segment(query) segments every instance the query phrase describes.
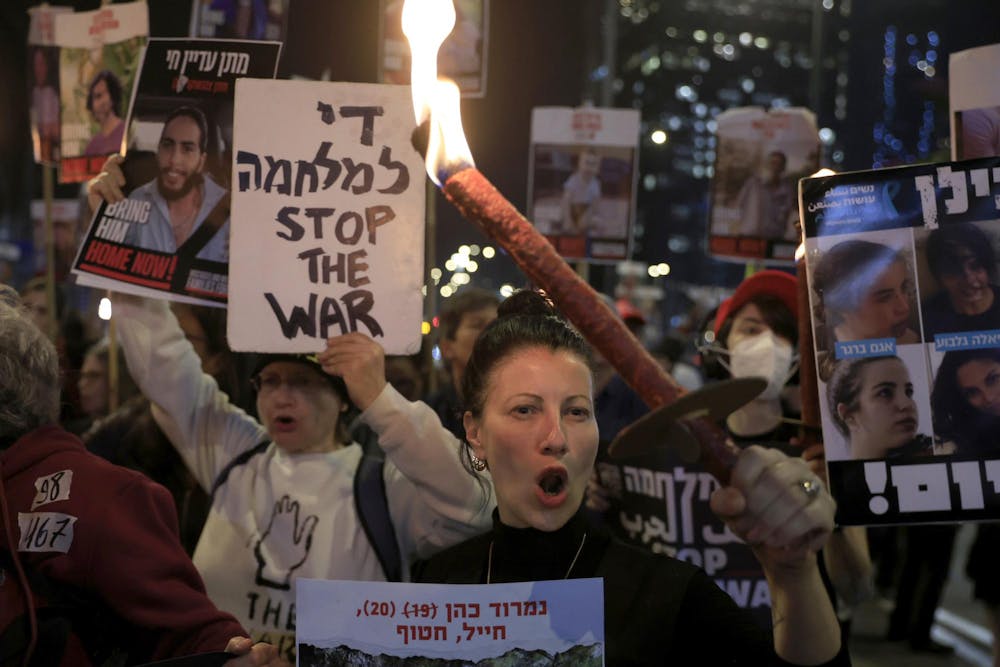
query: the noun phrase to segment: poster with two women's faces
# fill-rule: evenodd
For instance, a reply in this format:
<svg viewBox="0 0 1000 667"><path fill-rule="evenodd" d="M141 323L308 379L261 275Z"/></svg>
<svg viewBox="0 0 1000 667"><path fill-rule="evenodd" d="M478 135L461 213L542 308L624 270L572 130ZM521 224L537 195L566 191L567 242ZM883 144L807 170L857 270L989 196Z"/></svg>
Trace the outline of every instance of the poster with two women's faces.
<svg viewBox="0 0 1000 667"><path fill-rule="evenodd" d="M801 180L799 192L803 224L823 431L831 489L838 503L838 521L843 524L881 524L1000 519L1000 216L1000 157L835 175Z"/></svg>

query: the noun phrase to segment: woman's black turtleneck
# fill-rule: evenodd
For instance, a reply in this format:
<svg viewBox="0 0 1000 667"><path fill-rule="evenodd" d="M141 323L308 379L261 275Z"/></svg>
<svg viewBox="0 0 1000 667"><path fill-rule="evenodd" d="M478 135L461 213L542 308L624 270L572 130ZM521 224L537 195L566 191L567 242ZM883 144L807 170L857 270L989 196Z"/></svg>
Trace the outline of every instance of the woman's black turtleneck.
<svg viewBox="0 0 1000 667"><path fill-rule="evenodd" d="M488 577L491 583L552 580L589 576L583 562L583 550L586 546L588 523L584 514L579 512L560 528L549 533L532 528L511 528L500 521L498 511L494 509L492 540L493 548L492 569ZM592 542L596 542L595 535L587 535ZM489 569L489 553L487 555L487 569ZM573 572L568 571L573 563ZM488 578L484 575L483 582Z"/></svg>
<svg viewBox="0 0 1000 667"><path fill-rule="evenodd" d="M605 664L620 666L643 665L788 665L774 655L770 636L762 630L746 610L740 609L704 572L686 563L629 546L589 522L581 510L558 530L547 532L531 528L516 529L502 523L495 509L493 530L446 550L412 567L412 581L425 583L486 584L488 569L490 583L502 583L564 579L578 549L580 553L567 578L604 578L605 636ZM828 666L850 665L845 649ZM493 546L492 570L489 566L491 542Z"/></svg>

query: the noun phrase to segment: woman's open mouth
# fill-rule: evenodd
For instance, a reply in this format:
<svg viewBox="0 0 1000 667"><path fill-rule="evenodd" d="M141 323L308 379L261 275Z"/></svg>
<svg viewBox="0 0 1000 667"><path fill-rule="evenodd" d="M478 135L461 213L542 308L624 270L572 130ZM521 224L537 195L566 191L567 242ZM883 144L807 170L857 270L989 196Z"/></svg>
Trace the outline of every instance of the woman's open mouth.
<svg viewBox="0 0 1000 667"><path fill-rule="evenodd" d="M568 493L568 474L564 467L551 467L545 469L536 480L536 494L542 504L548 507L555 507L560 505L566 500Z"/></svg>
<svg viewBox="0 0 1000 667"><path fill-rule="evenodd" d="M283 433L285 432L289 432L295 429L296 422L293 417L285 415L280 415L275 417L272 423L275 431Z"/></svg>

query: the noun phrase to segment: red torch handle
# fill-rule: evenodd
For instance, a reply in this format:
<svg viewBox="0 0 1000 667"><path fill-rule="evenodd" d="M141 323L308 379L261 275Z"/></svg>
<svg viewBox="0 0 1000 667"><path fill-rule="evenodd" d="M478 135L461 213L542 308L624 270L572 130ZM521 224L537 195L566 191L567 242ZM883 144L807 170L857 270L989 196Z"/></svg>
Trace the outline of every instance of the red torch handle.
<svg viewBox="0 0 1000 667"><path fill-rule="evenodd" d="M562 312L652 409L672 403L685 392L669 374L664 371L590 285L571 268L542 234L475 168L466 168L449 177L442 188L446 198L468 219L472 221L490 238L503 247L531 280L546 291ZM736 455L727 444L724 432L715 424L705 419L693 419L687 424L702 445L702 461L707 469L725 482Z"/></svg>

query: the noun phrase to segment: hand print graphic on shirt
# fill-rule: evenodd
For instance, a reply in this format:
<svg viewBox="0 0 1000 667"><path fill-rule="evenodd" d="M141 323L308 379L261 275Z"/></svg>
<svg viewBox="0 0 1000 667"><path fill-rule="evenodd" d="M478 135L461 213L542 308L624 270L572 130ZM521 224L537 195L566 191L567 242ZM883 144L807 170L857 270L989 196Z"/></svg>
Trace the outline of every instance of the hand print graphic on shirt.
<svg viewBox="0 0 1000 667"><path fill-rule="evenodd" d="M256 584L280 590L289 590L292 575L307 559L312 542L313 533L318 522L317 515L308 515L300 520L300 506L298 500L293 500L286 494L275 503L272 515L267 527L254 546L254 555L257 562ZM289 564L285 567L279 567L274 563L268 563L267 555L287 552L291 546L292 555L287 558Z"/></svg>

